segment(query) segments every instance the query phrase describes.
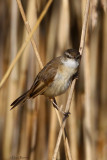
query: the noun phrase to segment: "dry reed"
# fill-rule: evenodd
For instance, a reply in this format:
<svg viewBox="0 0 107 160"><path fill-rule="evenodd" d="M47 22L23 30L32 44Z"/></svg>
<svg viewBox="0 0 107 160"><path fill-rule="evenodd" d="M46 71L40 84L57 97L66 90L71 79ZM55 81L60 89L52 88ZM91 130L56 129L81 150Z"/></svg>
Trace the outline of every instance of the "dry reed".
<svg viewBox="0 0 107 160"><path fill-rule="evenodd" d="M70 160L92 160L99 159L106 160L107 154L106 150L107 148L107 120L106 116L107 112L107 84L106 86L107 76L106 72L107 66L107 53L106 55L107 47L106 43L107 41L107 3L105 0L95 1L97 0L90 1L90 12L85 13L84 10L87 2L89 6L89 0L85 1L86 0L78 1L58 0L51 1L42 0L22 1L18 0L9 2L3 1L0 2L0 26L1 30L0 43L0 145L0 159L20 159L24 158L32 160L50 160L54 157L53 159ZM59 55L67 48L79 48L81 55L84 51L81 62L79 77L78 81L74 80L70 89L63 95L56 98L58 105L64 110L68 112L69 108L71 113L66 121L66 119L62 122L63 117L52 106L51 102L42 96L39 96L33 100L26 102L24 106L20 106L11 111L9 106L14 99L30 87L35 77L46 62ZM86 23L82 26L84 20L84 12L85 14ZM86 33L86 24L88 20L87 36ZM75 85L75 92L73 98L72 95ZM80 37L82 27L83 27L82 37ZM86 39L85 50L84 47L85 37ZM66 135L64 131L66 128Z"/></svg>

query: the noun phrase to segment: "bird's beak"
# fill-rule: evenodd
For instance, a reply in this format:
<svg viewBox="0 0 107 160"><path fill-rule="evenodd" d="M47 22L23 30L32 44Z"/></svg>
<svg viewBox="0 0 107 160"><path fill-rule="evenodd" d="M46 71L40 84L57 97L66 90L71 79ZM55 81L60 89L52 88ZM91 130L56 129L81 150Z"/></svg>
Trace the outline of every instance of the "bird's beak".
<svg viewBox="0 0 107 160"><path fill-rule="evenodd" d="M80 53L79 55L76 56L76 59L80 59L81 57Z"/></svg>

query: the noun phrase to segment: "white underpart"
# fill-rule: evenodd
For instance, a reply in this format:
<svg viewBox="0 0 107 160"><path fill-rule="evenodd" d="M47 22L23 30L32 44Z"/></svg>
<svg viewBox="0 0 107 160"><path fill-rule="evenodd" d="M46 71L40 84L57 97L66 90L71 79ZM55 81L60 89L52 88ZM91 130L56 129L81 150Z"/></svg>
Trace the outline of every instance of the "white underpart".
<svg viewBox="0 0 107 160"><path fill-rule="evenodd" d="M69 59L66 61L62 60L63 65L61 65L61 70L60 67L57 71L57 73L52 84L48 87L44 94L49 97L54 97L63 93L67 90L71 82L70 79L77 71L77 68L79 64L75 59Z"/></svg>
<svg viewBox="0 0 107 160"><path fill-rule="evenodd" d="M78 67L79 65L79 63L74 59L69 59L66 61L62 60L62 63L66 65L67 67L74 68L74 69Z"/></svg>

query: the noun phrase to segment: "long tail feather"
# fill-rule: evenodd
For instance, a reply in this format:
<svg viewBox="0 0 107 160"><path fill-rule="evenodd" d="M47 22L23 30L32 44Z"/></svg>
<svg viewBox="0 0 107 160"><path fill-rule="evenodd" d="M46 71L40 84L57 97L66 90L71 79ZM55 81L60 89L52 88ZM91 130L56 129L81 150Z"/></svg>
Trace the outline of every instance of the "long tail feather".
<svg viewBox="0 0 107 160"><path fill-rule="evenodd" d="M28 91L29 92L28 90L27 92L26 92L15 100L10 106L11 106L13 107L9 110L11 110L18 105L25 102L29 97Z"/></svg>

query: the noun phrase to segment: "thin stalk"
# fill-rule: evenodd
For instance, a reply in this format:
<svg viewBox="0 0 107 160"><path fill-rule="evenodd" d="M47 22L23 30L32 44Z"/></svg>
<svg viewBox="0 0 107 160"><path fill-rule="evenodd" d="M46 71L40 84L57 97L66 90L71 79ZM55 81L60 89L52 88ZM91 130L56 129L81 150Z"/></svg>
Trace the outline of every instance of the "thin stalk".
<svg viewBox="0 0 107 160"><path fill-rule="evenodd" d="M83 52L85 44L86 31L87 27L88 19L90 4L90 0L87 0L86 5L85 14L83 24L81 36L81 38L79 50L81 55L83 54ZM66 123L66 118L62 123L62 125L60 129L56 145L53 156L52 160L56 160L56 158L58 151L62 136L62 129L65 127ZM74 81L72 83L70 90L69 95L66 106L65 111L66 112L68 112L70 108L70 104L72 99L74 88L76 83L76 79L74 79Z"/></svg>

